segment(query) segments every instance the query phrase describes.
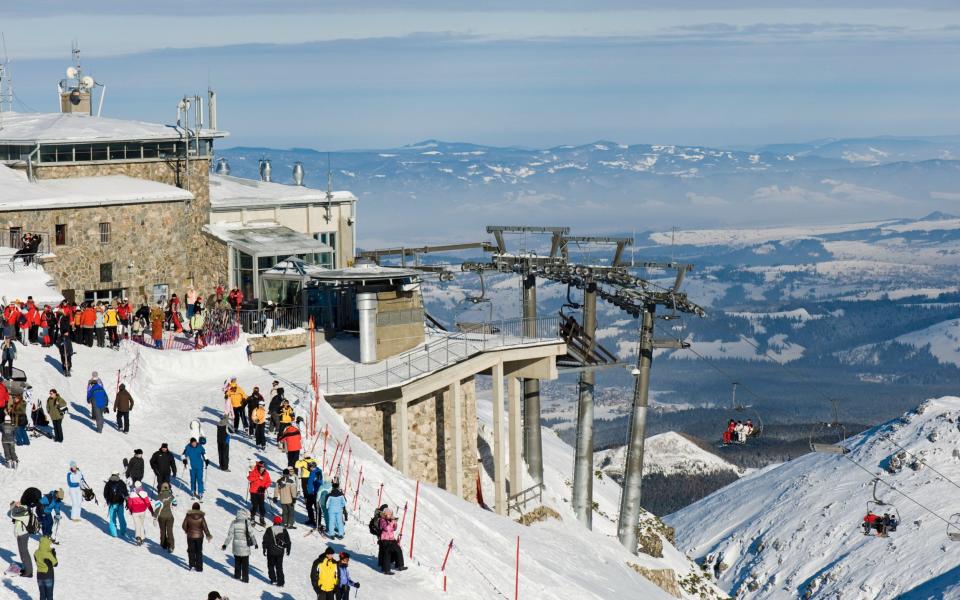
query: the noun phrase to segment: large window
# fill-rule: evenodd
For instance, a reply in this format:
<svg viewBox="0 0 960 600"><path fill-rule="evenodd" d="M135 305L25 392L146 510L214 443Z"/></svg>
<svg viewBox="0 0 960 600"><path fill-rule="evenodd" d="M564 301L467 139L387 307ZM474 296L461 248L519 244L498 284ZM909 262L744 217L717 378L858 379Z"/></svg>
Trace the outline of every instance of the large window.
<svg viewBox="0 0 960 600"><path fill-rule="evenodd" d="M55 244L59 246L66 245L67 243L67 224L55 224Z"/></svg>
<svg viewBox="0 0 960 600"><path fill-rule="evenodd" d="M100 279L100 283L108 283L113 281L113 264L111 261L106 263L100 263L99 267Z"/></svg>
<svg viewBox="0 0 960 600"><path fill-rule="evenodd" d="M104 222L99 224L99 238L101 244L106 244L110 243L111 239L111 224L108 222Z"/></svg>
<svg viewBox="0 0 960 600"><path fill-rule="evenodd" d="M124 289L108 289L106 290L88 290L84 292L84 301L101 302L107 302L124 297Z"/></svg>
<svg viewBox="0 0 960 600"><path fill-rule="evenodd" d="M323 243L327 244L333 250L329 253L318 253L316 264L328 268L334 268L336 264L336 232L323 232L315 234L315 238Z"/></svg>

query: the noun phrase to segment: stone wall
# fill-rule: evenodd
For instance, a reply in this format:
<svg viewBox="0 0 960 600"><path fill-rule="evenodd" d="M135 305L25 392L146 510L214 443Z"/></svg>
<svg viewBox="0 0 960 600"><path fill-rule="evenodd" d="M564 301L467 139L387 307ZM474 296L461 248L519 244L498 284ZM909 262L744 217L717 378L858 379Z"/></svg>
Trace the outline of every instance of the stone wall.
<svg viewBox="0 0 960 600"><path fill-rule="evenodd" d="M410 455L409 459L410 477L450 490L455 479L453 460L446 459L454 450L452 405L448 389L409 402L408 409ZM397 419L395 403L389 402L371 406L338 408L337 412L343 417L353 433L384 456L388 463L395 464L398 450ZM461 433L462 437L464 482L460 497L470 500L476 500L476 478L478 466L476 400L475 381L472 376L461 383L462 409Z"/></svg>
<svg viewBox="0 0 960 600"><path fill-rule="evenodd" d="M210 206L209 193L208 160L191 160L190 175L183 186L195 195L192 201L24 211L0 211L0 227L21 227L26 231L45 231L55 258L44 262L44 266L62 290L76 290L76 296L82 300L83 291L124 288L132 302L150 300L154 284L168 284L172 293L182 294L192 285L206 294L227 277L227 250L225 244L203 233L202 226L207 222ZM38 166L33 169L38 179L51 179L92 176L121 175L178 185L183 177L183 161L159 161ZM53 238L56 224L67 224L66 245L57 246ZM111 223L111 241L106 244L100 244L99 225L102 221ZM113 263L111 281L100 281L100 263Z"/></svg>
<svg viewBox="0 0 960 600"><path fill-rule="evenodd" d="M422 344L424 340L423 309L422 298L419 292L405 292L392 290L378 293L376 340L376 358L381 361ZM393 314L397 318L391 318Z"/></svg>
<svg viewBox="0 0 960 600"><path fill-rule="evenodd" d="M248 336L247 341L253 353L272 351L306 346L308 342L308 333L302 331L297 333L280 334L264 336L260 335L252 335Z"/></svg>

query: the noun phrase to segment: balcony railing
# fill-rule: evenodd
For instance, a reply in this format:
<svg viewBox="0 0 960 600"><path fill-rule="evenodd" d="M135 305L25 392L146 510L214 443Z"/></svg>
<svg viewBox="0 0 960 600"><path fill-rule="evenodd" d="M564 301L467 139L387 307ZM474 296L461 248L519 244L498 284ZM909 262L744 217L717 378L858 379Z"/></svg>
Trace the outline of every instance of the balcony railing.
<svg viewBox="0 0 960 600"><path fill-rule="evenodd" d="M305 312L303 306L288 306L284 307L264 308L257 310L239 310L238 314L242 330L246 333L256 335L264 335L274 332L290 330L305 327Z"/></svg>
<svg viewBox="0 0 960 600"><path fill-rule="evenodd" d="M422 345L409 351L376 363L327 366L317 365L317 384L327 394L339 394L365 392L400 385L488 350L560 340L558 315L531 319L516 319L473 324L463 327L463 331L435 333Z"/></svg>

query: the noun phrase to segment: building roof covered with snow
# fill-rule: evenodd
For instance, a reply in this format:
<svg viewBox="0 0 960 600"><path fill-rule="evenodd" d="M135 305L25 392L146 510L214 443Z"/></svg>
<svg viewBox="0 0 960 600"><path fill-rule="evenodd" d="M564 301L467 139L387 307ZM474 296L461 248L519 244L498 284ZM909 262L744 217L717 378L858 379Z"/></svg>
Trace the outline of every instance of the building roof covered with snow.
<svg viewBox="0 0 960 600"><path fill-rule="evenodd" d="M108 205L187 201L194 199L193 193L172 185L121 175L38 180L34 182L29 181L26 172L0 165L0 211L27 210L46 210L60 208L101 206Z"/></svg>
<svg viewBox="0 0 960 600"><path fill-rule="evenodd" d="M170 140L181 139L184 135L174 126L138 121L92 116L80 113L30 113L4 112L0 129L0 145L31 145L47 143L102 142L123 141ZM200 138L221 138L227 136L226 132L206 129L199 133Z"/></svg>
<svg viewBox="0 0 960 600"><path fill-rule="evenodd" d="M242 208L257 208L265 206L279 206L323 203L327 201L327 191L301 186L236 177L227 175L210 174L210 195L211 205L213 209ZM348 191L332 191L330 200L334 203L353 202L357 200L356 196Z"/></svg>

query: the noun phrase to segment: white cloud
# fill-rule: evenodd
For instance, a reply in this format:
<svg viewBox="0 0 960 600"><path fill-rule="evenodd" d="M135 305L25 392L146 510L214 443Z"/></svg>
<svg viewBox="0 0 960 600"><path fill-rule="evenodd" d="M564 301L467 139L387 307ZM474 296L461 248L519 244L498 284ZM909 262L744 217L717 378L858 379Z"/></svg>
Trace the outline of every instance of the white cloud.
<svg viewBox="0 0 960 600"><path fill-rule="evenodd" d="M787 204L794 203L807 203L828 204L834 202L834 199L824 193L794 185L783 187L776 185L771 185L756 189L752 196L753 200L762 203Z"/></svg>
<svg viewBox="0 0 960 600"><path fill-rule="evenodd" d="M703 207L715 207L726 206L730 204L730 202L718 196L701 194L694 192L687 192L686 197L694 206Z"/></svg>

